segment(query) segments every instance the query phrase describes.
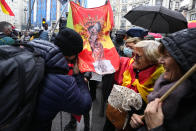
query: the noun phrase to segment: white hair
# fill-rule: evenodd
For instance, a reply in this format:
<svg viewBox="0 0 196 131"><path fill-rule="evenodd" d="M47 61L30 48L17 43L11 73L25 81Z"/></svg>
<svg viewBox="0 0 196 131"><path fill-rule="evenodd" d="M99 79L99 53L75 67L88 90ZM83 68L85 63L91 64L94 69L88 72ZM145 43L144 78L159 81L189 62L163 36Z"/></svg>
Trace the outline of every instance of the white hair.
<svg viewBox="0 0 196 131"><path fill-rule="evenodd" d="M160 57L158 50L160 43L158 41L152 40L143 40L139 42L133 47L139 48L143 48L142 49L146 58L147 59L151 62L156 63L158 62L158 58Z"/></svg>

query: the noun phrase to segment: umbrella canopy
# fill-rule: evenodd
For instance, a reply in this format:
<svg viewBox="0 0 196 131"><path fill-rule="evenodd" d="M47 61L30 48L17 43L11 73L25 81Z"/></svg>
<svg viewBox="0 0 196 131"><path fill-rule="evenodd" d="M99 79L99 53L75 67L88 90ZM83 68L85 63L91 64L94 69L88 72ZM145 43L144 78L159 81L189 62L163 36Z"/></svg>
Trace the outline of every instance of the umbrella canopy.
<svg viewBox="0 0 196 131"><path fill-rule="evenodd" d="M192 20L194 21L189 21L188 24L188 28L196 28L196 20Z"/></svg>
<svg viewBox="0 0 196 131"><path fill-rule="evenodd" d="M159 33L171 33L187 28L187 21L185 17L179 12L170 10L162 6L139 6L129 11L124 17L128 20L134 25L136 25L147 29L152 32Z"/></svg>
<svg viewBox="0 0 196 131"><path fill-rule="evenodd" d="M140 27L133 27L129 29L126 33L128 36L135 37L143 37L147 35L148 34L148 30L145 29Z"/></svg>

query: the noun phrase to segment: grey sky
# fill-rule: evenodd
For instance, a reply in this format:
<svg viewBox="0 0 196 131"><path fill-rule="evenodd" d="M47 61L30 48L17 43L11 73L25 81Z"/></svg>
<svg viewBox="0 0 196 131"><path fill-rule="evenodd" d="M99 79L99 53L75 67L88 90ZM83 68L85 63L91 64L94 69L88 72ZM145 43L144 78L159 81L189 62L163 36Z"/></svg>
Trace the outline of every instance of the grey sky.
<svg viewBox="0 0 196 131"><path fill-rule="evenodd" d="M88 8L98 7L104 5L106 0L88 0Z"/></svg>

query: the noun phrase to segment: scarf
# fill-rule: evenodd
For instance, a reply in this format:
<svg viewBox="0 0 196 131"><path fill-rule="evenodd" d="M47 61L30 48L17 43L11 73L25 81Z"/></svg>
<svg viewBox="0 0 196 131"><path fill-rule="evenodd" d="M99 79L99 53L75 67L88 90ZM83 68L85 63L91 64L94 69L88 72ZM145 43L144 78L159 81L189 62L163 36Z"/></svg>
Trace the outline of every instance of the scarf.
<svg viewBox="0 0 196 131"><path fill-rule="evenodd" d="M165 119L169 119L173 117L175 115L178 108L180 102L182 98L188 94L191 90L191 82L188 80L186 80L178 86L164 101L162 106ZM177 81L171 82L170 82L164 79L162 74L159 79L156 82L154 87L154 91L150 93L147 97L149 102L154 100L155 98L159 98L173 86L176 82Z"/></svg>
<svg viewBox="0 0 196 131"><path fill-rule="evenodd" d="M153 91L153 87L155 82L164 71L164 67L163 69L162 65L153 65L141 71L137 74L138 76L138 78L136 77L136 73L135 73L132 65L134 61L132 58L129 58L121 57L121 62L119 71L115 74L115 80L118 85L121 85L129 88L134 90L135 92L140 93L141 96L143 100L147 103L147 95L151 92Z"/></svg>

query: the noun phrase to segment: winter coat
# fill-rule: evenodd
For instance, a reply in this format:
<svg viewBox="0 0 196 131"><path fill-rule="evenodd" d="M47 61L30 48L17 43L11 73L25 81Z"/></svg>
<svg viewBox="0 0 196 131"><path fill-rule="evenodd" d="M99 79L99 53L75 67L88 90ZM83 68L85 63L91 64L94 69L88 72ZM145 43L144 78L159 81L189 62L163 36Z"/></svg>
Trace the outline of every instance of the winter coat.
<svg viewBox="0 0 196 131"><path fill-rule="evenodd" d="M183 98L179 97L179 99L176 104L174 103L173 106L175 106L176 110L175 114L171 115L174 117L169 117L168 119L164 119L164 124L158 127L151 130L152 131L196 131L196 106L195 102L196 98L196 85L195 87L196 79L196 73L195 73L190 77L189 76L188 81L190 81L190 87L187 86L182 88L190 88L190 90ZM194 29L186 29L172 34L162 40L161 41L169 53L176 61L179 65L184 73L192 67L196 62L196 28L192 28ZM144 131L147 129L141 128L137 130L140 131ZM171 102L175 102L174 100L171 100ZM166 99L170 99L169 97ZM173 97L170 98L173 99Z"/></svg>
<svg viewBox="0 0 196 131"><path fill-rule="evenodd" d="M34 121L32 126L34 131L50 131L51 129L52 121L58 112L62 111L77 114L83 114L88 113L91 107L91 97L89 93L88 88L86 84L82 75L81 74L72 76L66 75L65 75L61 72L67 72L68 70L68 66L65 58L61 52L59 51L58 47L51 43L47 41L43 40L34 40L27 44L29 44L33 46L38 50L39 50L45 59L46 61L46 73L45 78L41 87L35 115ZM62 74L55 73L54 71L61 73Z"/></svg>
<svg viewBox="0 0 196 131"><path fill-rule="evenodd" d="M39 39L45 40L49 40L49 30L42 30L40 33Z"/></svg>
<svg viewBox="0 0 196 131"><path fill-rule="evenodd" d="M112 41L117 51L120 56L125 56L122 50L121 51L121 46L124 46L125 43L124 40L118 41L115 39L112 40Z"/></svg>
<svg viewBox="0 0 196 131"><path fill-rule="evenodd" d="M10 45L15 43L15 40L12 38L6 35L1 32L0 33L0 45Z"/></svg>

